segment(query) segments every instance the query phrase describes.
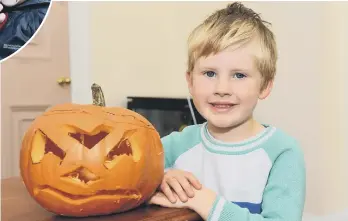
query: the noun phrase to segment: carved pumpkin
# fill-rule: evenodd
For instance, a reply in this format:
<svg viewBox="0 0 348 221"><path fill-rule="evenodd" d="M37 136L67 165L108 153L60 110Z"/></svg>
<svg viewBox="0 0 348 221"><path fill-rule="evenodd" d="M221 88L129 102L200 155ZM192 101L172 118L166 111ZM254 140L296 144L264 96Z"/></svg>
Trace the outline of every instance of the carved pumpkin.
<svg viewBox="0 0 348 221"><path fill-rule="evenodd" d="M151 197L162 180L164 169L163 149L158 132L144 117L128 109L116 107L105 107L94 105L62 104L48 110L42 115L36 118L24 136L20 156L20 165L21 175L28 192L41 206L54 213L69 216L84 216L101 215L126 211L136 207Z"/></svg>

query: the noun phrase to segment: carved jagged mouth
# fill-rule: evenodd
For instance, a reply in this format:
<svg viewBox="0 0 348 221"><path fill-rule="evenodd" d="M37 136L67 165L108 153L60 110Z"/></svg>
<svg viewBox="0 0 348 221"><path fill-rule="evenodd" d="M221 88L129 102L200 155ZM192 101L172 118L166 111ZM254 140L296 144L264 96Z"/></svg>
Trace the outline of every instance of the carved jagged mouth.
<svg viewBox="0 0 348 221"><path fill-rule="evenodd" d="M99 180L99 177L90 171L86 168L82 167L79 167L79 168L62 176L62 177L74 180L75 181L80 182L84 184L89 184L87 183L95 181Z"/></svg>
<svg viewBox="0 0 348 221"><path fill-rule="evenodd" d="M40 192L40 191L49 192L52 194L58 194L72 200L79 200L97 197L110 196L120 197L124 198L139 199L140 195L138 191L134 190L117 189L115 190L100 190L96 191L93 195L83 195L73 194L67 193L58 189L51 187L47 185L43 185L38 188L36 188L36 194Z"/></svg>

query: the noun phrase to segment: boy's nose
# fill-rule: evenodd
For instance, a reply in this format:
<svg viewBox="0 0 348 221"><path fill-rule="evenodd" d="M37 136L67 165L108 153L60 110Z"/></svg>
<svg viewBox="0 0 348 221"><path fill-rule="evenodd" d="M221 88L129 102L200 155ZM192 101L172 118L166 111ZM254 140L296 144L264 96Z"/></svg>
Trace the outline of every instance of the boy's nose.
<svg viewBox="0 0 348 221"><path fill-rule="evenodd" d="M221 79L217 81L215 88L214 94L220 96L229 96L231 95L229 86L227 81L222 79Z"/></svg>

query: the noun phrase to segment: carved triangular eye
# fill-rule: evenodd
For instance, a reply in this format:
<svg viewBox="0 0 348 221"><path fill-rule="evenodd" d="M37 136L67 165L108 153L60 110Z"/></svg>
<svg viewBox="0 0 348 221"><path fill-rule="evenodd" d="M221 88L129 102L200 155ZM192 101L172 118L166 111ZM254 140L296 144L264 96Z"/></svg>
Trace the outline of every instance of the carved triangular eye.
<svg viewBox="0 0 348 221"><path fill-rule="evenodd" d="M108 135L110 133L103 131L102 131L97 134L93 135L91 135L80 133L69 133L70 136L77 140L82 144L89 149L90 149L93 147Z"/></svg>
<svg viewBox="0 0 348 221"><path fill-rule="evenodd" d="M116 160L117 156L124 155L131 156L133 155L133 151L131 145L131 144L128 139L123 139L125 140L121 140L113 149L109 150L111 151L107 154L104 165L108 169L114 168Z"/></svg>
<svg viewBox="0 0 348 221"><path fill-rule="evenodd" d="M60 148L40 130L37 130L34 136L33 141L31 155L32 161L35 165L35 163L40 163L43 158L45 154L51 153L56 156L60 158L60 160L63 160L65 156L65 152Z"/></svg>
<svg viewBox="0 0 348 221"><path fill-rule="evenodd" d="M53 143L51 139L49 139L46 135L45 155L46 154L50 152L54 154L54 155L58 157L62 160L63 160L65 156L65 152L54 143Z"/></svg>
<svg viewBox="0 0 348 221"><path fill-rule="evenodd" d="M113 148L107 155L106 160L109 161L113 159L115 157L124 154L128 155L132 155L132 150L131 145L128 139L124 139L126 140L121 141L118 146Z"/></svg>

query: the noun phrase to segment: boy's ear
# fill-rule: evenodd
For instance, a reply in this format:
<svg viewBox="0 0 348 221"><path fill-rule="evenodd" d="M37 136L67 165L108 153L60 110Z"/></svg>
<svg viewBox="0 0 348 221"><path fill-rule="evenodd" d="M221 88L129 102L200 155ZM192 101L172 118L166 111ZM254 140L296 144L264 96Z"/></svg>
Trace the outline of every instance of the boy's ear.
<svg viewBox="0 0 348 221"><path fill-rule="evenodd" d="M272 80L270 81L269 81L265 88L262 90L259 96L259 99L263 100L264 99L268 97L273 87L273 80Z"/></svg>
<svg viewBox="0 0 348 221"><path fill-rule="evenodd" d="M190 94L193 94L191 93L192 89L192 73L188 72L186 72L186 79L189 91Z"/></svg>

